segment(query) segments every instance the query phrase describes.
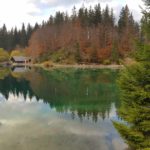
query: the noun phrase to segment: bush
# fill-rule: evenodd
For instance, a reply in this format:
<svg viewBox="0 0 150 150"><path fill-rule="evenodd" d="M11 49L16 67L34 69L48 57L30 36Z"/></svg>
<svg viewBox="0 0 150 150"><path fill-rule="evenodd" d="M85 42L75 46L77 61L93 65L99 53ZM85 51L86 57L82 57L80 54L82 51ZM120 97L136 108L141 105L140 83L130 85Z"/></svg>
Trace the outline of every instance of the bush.
<svg viewBox="0 0 150 150"><path fill-rule="evenodd" d="M24 56L25 55L23 51L19 50L12 50L10 55L11 57L16 56Z"/></svg>
<svg viewBox="0 0 150 150"><path fill-rule="evenodd" d="M8 68L3 68L5 67L1 68L0 69L0 79L4 79L5 77L9 75L10 71Z"/></svg>
<svg viewBox="0 0 150 150"><path fill-rule="evenodd" d="M49 61L46 61L41 64L46 68L54 67L53 66L53 62Z"/></svg>
<svg viewBox="0 0 150 150"><path fill-rule="evenodd" d="M70 65L72 65L76 63L75 58L70 56L70 57L63 61L62 63Z"/></svg>
<svg viewBox="0 0 150 150"><path fill-rule="evenodd" d="M108 59L103 61L103 65L110 65L111 63L112 62Z"/></svg>
<svg viewBox="0 0 150 150"><path fill-rule="evenodd" d="M62 61L67 58L67 55L64 49L59 50L52 53L54 54L51 54L50 58L52 61L57 63Z"/></svg>
<svg viewBox="0 0 150 150"><path fill-rule="evenodd" d="M0 62L10 61L9 60L9 56L8 52L1 48L0 49Z"/></svg>

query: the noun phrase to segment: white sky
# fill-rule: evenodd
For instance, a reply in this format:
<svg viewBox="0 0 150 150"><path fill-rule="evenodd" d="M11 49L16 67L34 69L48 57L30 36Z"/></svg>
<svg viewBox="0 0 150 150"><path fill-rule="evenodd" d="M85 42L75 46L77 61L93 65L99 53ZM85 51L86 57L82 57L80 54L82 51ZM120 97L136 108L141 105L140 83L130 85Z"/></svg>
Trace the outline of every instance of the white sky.
<svg viewBox="0 0 150 150"><path fill-rule="evenodd" d="M23 22L26 24L29 22L33 25L36 22L41 23L43 19L44 20L47 20L51 14L53 15L56 11L60 10L61 11L66 11L71 12L73 6L77 6L75 7L77 8L81 7L84 3L85 6L94 5L98 3L100 3L102 8L106 6L106 4L115 9L114 10L115 14L118 16L119 13L121 8L127 4L132 12L136 20L139 21L141 17L141 10L138 6L143 6L143 4L142 0L0 0L0 27L5 23L8 28L14 27L16 26L20 28Z"/></svg>

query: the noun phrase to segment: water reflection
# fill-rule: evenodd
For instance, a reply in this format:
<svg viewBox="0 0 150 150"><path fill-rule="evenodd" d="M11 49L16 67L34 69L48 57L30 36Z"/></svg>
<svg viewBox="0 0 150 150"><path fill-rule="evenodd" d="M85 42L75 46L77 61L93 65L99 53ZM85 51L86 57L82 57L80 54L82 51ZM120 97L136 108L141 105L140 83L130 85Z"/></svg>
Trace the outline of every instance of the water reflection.
<svg viewBox="0 0 150 150"><path fill-rule="evenodd" d="M13 66L12 68L11 66L11 71L15 73L24 73L29 71L30 69L31 71L31 67L29 66Z"/></svg>
<svg viewBox="0 0 150 150"><path fill-rule="evenodd" d="M111 108L113 103L118 108L119 103L115 81L117 72L112 70L97 70L93 71L87 70L81 71L83 70L76 70L72 69L68 70L62 69L64 70L54 70L49 72L40 70L33 71L22 74L22 73L15 75L14 76L14 72L8 75L2 80L0 80L0 91L5 97L7 99L9 98L9 94L11 93L17 96L20 94L22 94L26 102L27 96L31 99L35 97L37 101L40 99L42 99L44 103L48 103L51 108L55 108L57 112L64 112L71 111L73 119L75 114L79 116L80 119L87 117L87 118L92 117L93 121L97 121L98 117L104 118L109 118Z"/></svg>
<svg viewBox="0 0 150 150"><path fill-rule="evenodd" d="M94 70L62 69L57 69L49 71L44 71L40 69L33 69L28 72L21 72L16 74L8 69L4 75L0 80L0 136L3 137L0 141L0 149L11 150L27 150L60 150L74 150L78 149L89 150L123 150L127 147L114 128L111 121L117 119L116 110L119 106L119 103L115 81L117 75L117 71L111 70Z"/></svg>

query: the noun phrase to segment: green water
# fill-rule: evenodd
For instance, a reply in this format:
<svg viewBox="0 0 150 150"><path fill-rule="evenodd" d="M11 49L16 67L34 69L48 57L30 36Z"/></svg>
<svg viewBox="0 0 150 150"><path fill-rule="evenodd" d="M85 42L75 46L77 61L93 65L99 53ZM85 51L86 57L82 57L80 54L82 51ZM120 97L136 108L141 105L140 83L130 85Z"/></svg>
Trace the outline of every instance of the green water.
<svg viewBox="0 0 150 150"><path fill-rule="evenodd" d="M0 142L0 150L124 150L128 147L123 141L118 133L113 126L112 120L119 120L116 112L120 105L120 102L118 96L118 90L116 84L116 79L118 74L118 70L110 70L106 69L100 70L64 69L54 69L50 71L46 71L39 69L13 70L1 68L0 71Z"/></svg>

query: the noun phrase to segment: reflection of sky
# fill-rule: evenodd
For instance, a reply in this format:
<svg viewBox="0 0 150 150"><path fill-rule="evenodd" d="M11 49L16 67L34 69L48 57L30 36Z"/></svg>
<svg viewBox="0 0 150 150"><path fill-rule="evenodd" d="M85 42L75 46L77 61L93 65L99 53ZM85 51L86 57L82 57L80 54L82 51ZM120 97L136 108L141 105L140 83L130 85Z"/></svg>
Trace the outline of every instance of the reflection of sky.
<svg viewBox="0 0 150 150"><path fill-rule="evenodd" d="M60 150L58 149L65 150L77 150L75 149L92 150L122 150L127 146L123 142L119 136L117 132L112 125L111 119L116 117L116 109L113 103L112 108L110 114L110 119L103 120L99 118L97 123L92 122L92 119L86 120L88 119L83 119L82 122L78 119L71 120L71 112L66 112L62 114L58 113L53 109L50 108L48 104L44 104L42 100L37 102L34 96L31 100L28 96L25 102L23 95L16 96L10 93L7 101L0 93L0 136L3 137L0 141L0 149L9 150L26 150L24 149L33 150Z"/></svg>
<svg viewBox="0 0 150 150"><path fill-rule="evenodd" d="M42 100L41 100L37 102L35 97L34 96L31 100L28 96L25 101L23 94L22 96L20 93L19 96L15 95L14 95L10 93L7 101L1 94L0 99L0 110L1 114L0 115L1 119L5 120L5 118L10 119L7 121L11 122L9 121L14 122L12 121L18 122L30 120L36 118L41 115L42 115L43 118L46 114L47 116L49 111L50 113L50 109L48 105L44 104ZM14 119L15 117L15 121Z"/></svg>

